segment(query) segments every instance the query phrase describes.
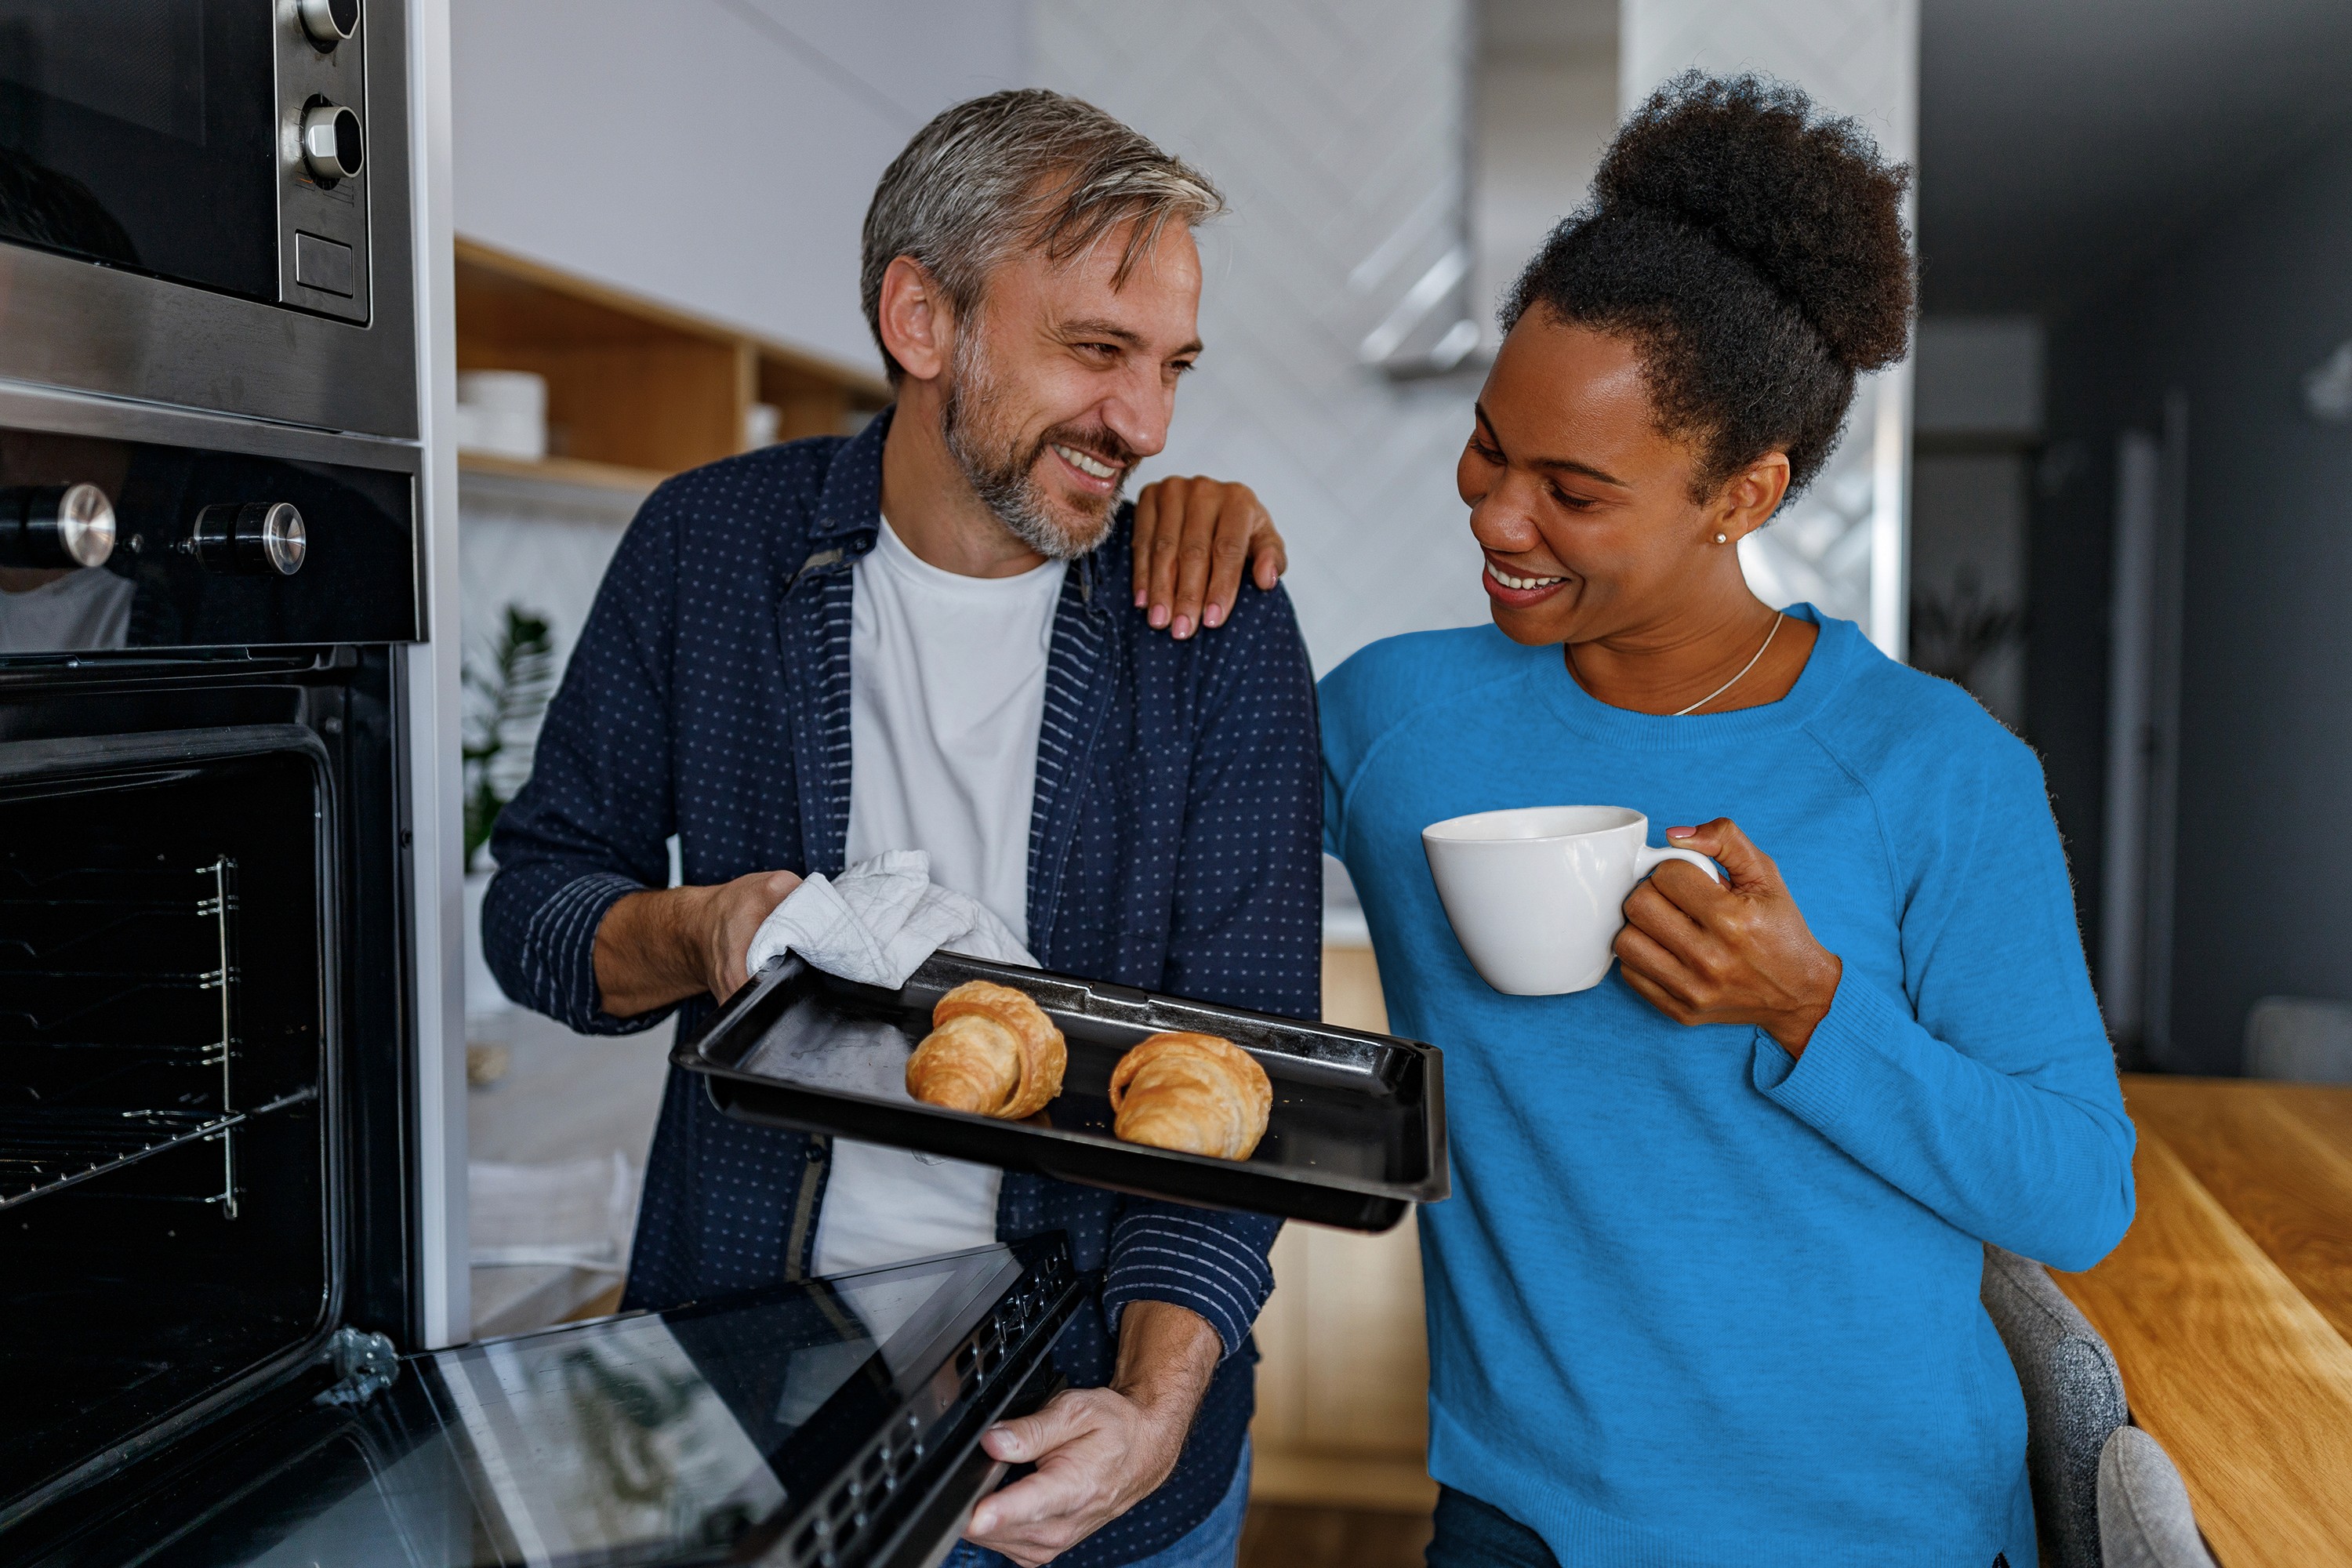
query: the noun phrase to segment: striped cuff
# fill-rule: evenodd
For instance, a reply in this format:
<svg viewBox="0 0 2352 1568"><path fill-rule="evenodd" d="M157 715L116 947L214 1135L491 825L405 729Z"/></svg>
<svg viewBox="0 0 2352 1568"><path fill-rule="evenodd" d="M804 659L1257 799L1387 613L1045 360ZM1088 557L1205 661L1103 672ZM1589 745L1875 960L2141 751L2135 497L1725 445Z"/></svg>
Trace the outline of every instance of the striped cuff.
<svg viewBox="0 0 2352 1568"><path fill-rule="evenodd" d="M595 933L604 916L622 897L642 889L642 884L622 874L601 872L583 876L562 887L533 913L524 937L522 958L531 995L553 1000L552 1016L574 1031L588 1034L626 1034L649 1026L668 1012L666 1008L632 1019L619 1019L604 1012L594 974L593 953Z"/></svg>
<svg viewBox="0 0 2352 1568"><path fill-rule="evenodd" d="M1115 1337L1125 1306L1138 1300L1160 1300L1184 1307L1204 1317L1217 1331L1227 1357L1242 1348L1274 1285L1266 1252L1281 1222L1262 1215L1218 1213L1153 1202L1132 1206L1113 1224L1101 1300L1107 1323Z"/></svg>

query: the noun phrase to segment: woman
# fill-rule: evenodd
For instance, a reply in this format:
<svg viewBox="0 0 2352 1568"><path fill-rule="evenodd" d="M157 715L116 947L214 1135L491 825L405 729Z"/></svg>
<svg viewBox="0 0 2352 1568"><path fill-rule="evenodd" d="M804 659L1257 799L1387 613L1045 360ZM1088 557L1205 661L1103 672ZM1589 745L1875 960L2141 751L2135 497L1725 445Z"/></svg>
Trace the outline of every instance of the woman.
<svg viewBox="0 0 2352 1568"><path fill-rule="evenodd" d="M1794 89L1688 76L1663 89L1624 127L1599 172L1592 202L1557 229L1517 283L1457 476L1485 560L1495 626L1397 637L1362 650L1322 682L1328 838L1364 897L1393 1026L1445 1048L1455 1195L1423 1215L1432 1362L1431 1470L1444 1486L1430 1563L1945 1564L2035 1561L2019 1384L1978 1298L1983 1241L2078 1270L2107 1252L2130 1220L2132 1137L2077 939L2067 873L2034 757L1958 689L1886 659L1847 621L1763 605L1744 584L1736 546L1818 472L1838 437L1858 374L1900 357L1911 299L1899 205L1906 180L1851 122L1822 121ZM1446 922L1417 836L1425 824L1478 810L1563 803L1629 805L1723 867L1726 883L1674 861L1626 900L1616 970L1596 988L1563 996L1503 996L1477 978Z"/></svg>

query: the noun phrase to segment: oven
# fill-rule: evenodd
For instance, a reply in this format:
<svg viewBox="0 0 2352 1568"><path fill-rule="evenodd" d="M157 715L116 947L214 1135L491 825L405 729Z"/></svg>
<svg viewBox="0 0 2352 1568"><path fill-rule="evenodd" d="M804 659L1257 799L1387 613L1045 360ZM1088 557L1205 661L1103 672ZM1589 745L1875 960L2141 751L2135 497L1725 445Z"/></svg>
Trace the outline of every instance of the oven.
<svg viewBox="0 0 2352 1568"><path fill-rule="evenodd" d="M421 957L410 945L406 650L427 632L418 520L422 455L415 444L0 385L0 1563L488 1568L488 1564L763 1563L827 1568L933 1562L998 1471L976 1446L984 1426L1058 1387L1049 1350L1085 1291L1061 1237L453 1349L427 1348L422 1307L420 1054L436 1047L414 1003Z"/></svg>
<svg viewBox="0 0 2352 1568"><path fill-rule="evenodd" d="M0 1428L0 1522L82 1490L313 1363L338 1331L355 1324L411 1341L414 960L405 942L401 654L422 635L415 446L23 387L0 387L0 1373L11 1416Z"/></svg>
<svg viewBox="0 0 2352 1568"><path fill-rule="evenodd" d="M440 995L455 982L434 931L456 900L453 723L455 606L435 601L433 496L418 397L406 62L426 58L401 0L0 0L0 1565L486 1565L772 1562L796 1568L914 1567L938 1559L997 1469L976 1446L984 1426L1056 1387L1050 1347L1086 1290L1059 1237L495 1342L444 1346L438 1322L448 1123Z"/></svg>
<svg viewBox="0 0 2352 1568"><path fill-rule="evenodd" d="M589 1568L593 1565L762 1563L781 1568L927 1568L946 1554L974 1500L1003 1474L977 1444L992 1421L1034 1409L1063 1385L1047 1352L1086 1290L1059 1233L860 1273L403 1357L381 1341L345 1329L312 1375L280 1387L93 1491L76 1496L0 1539L0 1560L47 1568Z"/></svg>
<svg viewBox="0 0 2352 1568"><path fill-rule="evenodd" d="M413 437L417 434L410 254L404 5L393 0L0 0L0 376L320 426Z"/></svg>

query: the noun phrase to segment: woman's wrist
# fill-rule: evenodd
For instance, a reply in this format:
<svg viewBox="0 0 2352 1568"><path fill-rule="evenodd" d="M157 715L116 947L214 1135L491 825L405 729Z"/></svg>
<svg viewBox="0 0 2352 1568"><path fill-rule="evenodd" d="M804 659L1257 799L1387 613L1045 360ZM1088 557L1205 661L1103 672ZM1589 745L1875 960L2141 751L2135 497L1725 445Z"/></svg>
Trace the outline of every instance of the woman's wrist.
<svg viewBox="0 0 2352 1568"><path fill-rule="evenodd" d="M1794 1059L1800 1058L1819 1026L1833 1005L1843 973L1842 959L1825 950L1819 950L1819 958L1804 1002L1765 1027L1767 1031Z"/></svg>

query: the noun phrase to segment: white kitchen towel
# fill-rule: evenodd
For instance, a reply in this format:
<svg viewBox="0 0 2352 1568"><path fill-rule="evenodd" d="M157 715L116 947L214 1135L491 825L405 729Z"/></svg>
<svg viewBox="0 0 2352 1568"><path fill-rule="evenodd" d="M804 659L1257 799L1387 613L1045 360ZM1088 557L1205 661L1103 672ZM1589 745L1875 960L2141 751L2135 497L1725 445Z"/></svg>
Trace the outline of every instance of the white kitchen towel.
<svg viewBox="0 0 2352 1568"><path fill-rule="evenodd" d="M624 1152L614 1149L601 1156L537 1164L470 1161L468 1166L470 1262L475 1266L562 1266L625 1275L642 1177Z"/></svg>
<svg viewBox="0 0 2352 1568"><path fill-rule="evenodd" d="M769 960L789 950L821 970L856 982L897 989L933 953L943 948L982 959L1034 966L1036 961L999 918L970 896L935 886L929 879L929 856L923 851L894 850L848 867L837 879L815 874L806 879L770 914L754 934L747 958L747 972L754 975Z"/></svg>

